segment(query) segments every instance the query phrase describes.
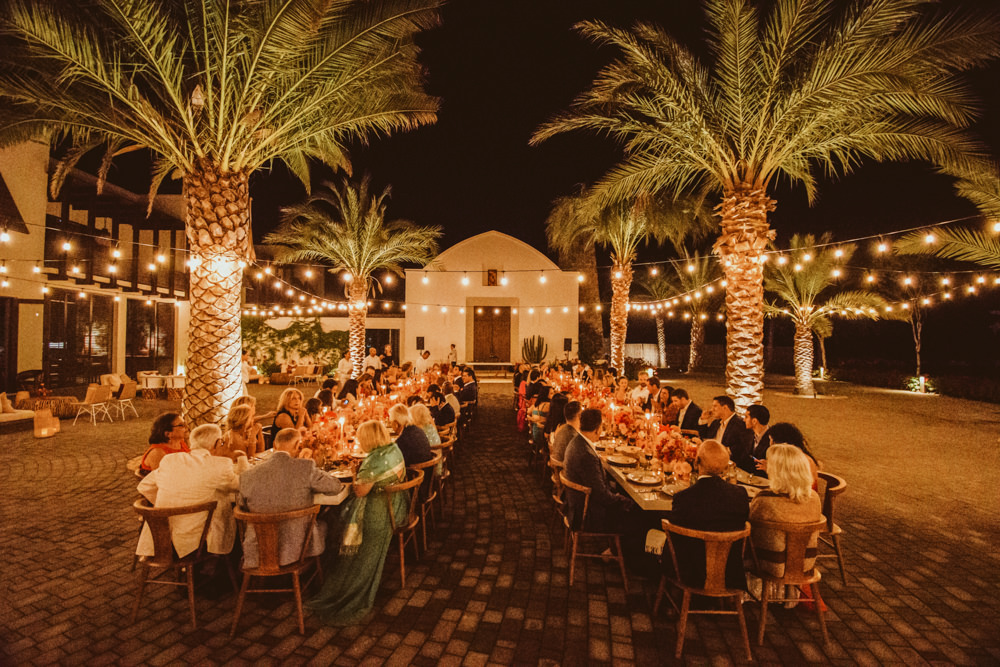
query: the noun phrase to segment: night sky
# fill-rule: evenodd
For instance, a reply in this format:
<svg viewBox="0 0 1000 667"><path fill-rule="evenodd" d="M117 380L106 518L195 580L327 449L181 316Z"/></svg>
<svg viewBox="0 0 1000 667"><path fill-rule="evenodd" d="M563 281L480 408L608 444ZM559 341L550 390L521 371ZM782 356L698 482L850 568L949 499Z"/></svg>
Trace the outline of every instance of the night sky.
<svg viewBox="0 0 1000 667"><path fill-rule="evenodd" d="M585 19L599 19L625 27L637 19L656 20L698 53L702 47L703 15L697 0L456 0L443 7L441 27L420 36L430 92L442 98L437 124L350 148L355 174L371 171L376 186L392 185L388 216L445 228L442 248L491 228L507 232L545 252L544 222L554 198L572 193L578 184L591 183L615 163L620 153L611 140L580 133L562 135L534 149L527 144L533 131L589 85L599 68L616 54L598 49L571 30L572 24ZM801 188L777 187L773 194L779 205L771 220L782 246L792 233L832 231L838 240L891 231L974 214L975 208L954 196L949 180L918 164L865 166L840 181L822 183L819 202L810 207ZM255 238L259 241L276 223L280 207L300 200L306 192L280 165L254 176L252 187ZM977 131L995 148L1000 147L1000 65L973 78L986 106ZM865 350L907 358L908 325L898 323L871 329L845 326L843 343L854 349L852 330L869 343ZM978 342L968 347L970 360L998 342L995 314L970 326ZM655 340L648 322L630 325L630 340ZM946 4L999 9L1000 0L948 0ZM927 335L943 339L937 349L946 348L947 328L930 320ZM663 250L648 248L639 257L646 261L670 258ZM969 313L998 308L1000 300L993 297ZM669 332L674 342L686 342L680 323ZM709 328L709 341L722 342L723 327ZM332 174L319 167L313 173L314 186ZM607 255L597 257L599 266L607 266ZM953 361L951 353L941 356L941 364Z"/></svg>

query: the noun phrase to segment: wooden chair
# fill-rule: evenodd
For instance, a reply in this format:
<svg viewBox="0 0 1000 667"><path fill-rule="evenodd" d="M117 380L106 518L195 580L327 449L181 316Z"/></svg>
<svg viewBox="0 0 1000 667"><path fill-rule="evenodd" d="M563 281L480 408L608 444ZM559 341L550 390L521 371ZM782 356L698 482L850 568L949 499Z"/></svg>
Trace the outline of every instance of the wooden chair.
<svg viewBox="0 0 1000 667"><path fill-rule="evenodd" d="M561 477L563 469L563 462L549 457L549 469L552 474L552 501L555 506L555 514L552 515L553 524L557 517L561 518L564 524L563 533L563 549L565 549L569 543L569 525L566 519L566 515L563 510L562 489L562 481Z"/></svg>
<svg viewBox="0 0 1000 667"><path fill-rule="evenodd" d="M417 508L419 501L419 492L418 488L423 482L424 474L422 470L408 469L406 481L391 485L386 487L384 496L387 502L389 516L394 536L398 538L400 565L401 586L405 589L405 545L412 541L415 557L419 558L416 529L420 521L420 515ZM397 524L393 511L393 500L396 494L410 491L409 509L406 517L402 523Z"/></svg>
<svg viewBox="0 0 1000 667"><path fill-rule="evenodd" d="M440 474L435 477L434 481L437 487L437 492L439 499L438 505L443 516L443 507L450 493L449 489L452 475L451 465L455 442L454 436L446 440L442 439L442 444L432 448L440 450L442 457L442 461Z"/></svg>
<svg viewBox="0 0 1000 667"><path fill-rule="evenodd" d="M111 409L116 411L120 416L123 422L126 418L126 411L131 410L136 418L139 417L132 401L137 395L137 382L122 383L117 400L111 405Z"/></svg>
<svg viewBox="0 0 1000 667"><path fill-rule="evenodd" d="M828 558L836 558L839 566L843 584L847 585L846 574L840 542L840 537L844 531L835 521L835 502L837 497L846 490L847 486L845 479L829 473L819 472L819 477L826 483L826 489L823 498L823 514L826 519L826 525L819 538L821 544L834 549L834 553L817 553L817 559Z"/></svg>
<svg viewBox="0 0 1000 667"><path fill-rule="evenodd" d="M245 533L251 526L256 536L258 548L258 565L252 568L242 567L243 575L229 637L234 637L246 595L250 593L281 593L294 592L299 632L304 635L304 621L302 601L302 585L300 581L301 572L315 562L316 568L314 575L322 573L318 556L308 556L314 525L321 505L314 505L303 509L277 513L254 513L235 508L234 515ZM284 565L280 564L279 531L283 523L308 518L308 524L299 556L294 562ZM292 588L251 589L250 584L254 577L275 577L291 575Z"/></svg>
<svg viewBox="0 0 1000 667"><path fill-rule="evenodd" d="M570 480L561 471L560 476L560 482L565 489L584 494L583 509L578 521L579 527L571 525L569 517L565 516L564 521L571 538L569 585L573 586L575 574L575 565L577 557L605 559L607 556L599 552L585 552L580 550L580 541L589 538L608 539L609 546L613 545L617 556L613 553L611 558L618 561L621 572L626 593L628 592L628 583L621 544L621 534L610 532L590 532L585 529L591 491L590 487L578 484Z"/></svg>
<svg viewBox="0 0 1000 667"><path fill-rule="evenodd" d="M109 404L112 394L112 389L111 385L103 385L91 384L88 387L84 401L80 402L75 405L77 412L73 424L75 425L80 415L85 414L90 416L93 425L97 425L97 416L106 417L108 421L114 421L109 410Z"/></svg>
<svg viewBox="0 0 1000 667"><path fill-rule="evenodd" d="M433 519L433 509L432 505L438 498L438 487L435 481L435 468L442 460L443 456L441 451L436 451L433 458L427 461L409 466L410 470L418 470L423 473L424 479L418 490L419 501L418 508L421 519L422 539L424 551L427 552L427 533L428 513Z"/></svg>
<svg viewBox="0 0 1000 667"><path fill-rule="evenodd" d="M758 547L751 542L753 572L763 580L758 644L762 646L765 631L768 602L787 602L797 598L769 598L769 583L780 586L800 586L809 585L813 596L824 642L828 644L829 640L823 612L823 604L818 584L821 578L821 573L817 568L805 569L805 560L815 557L816 549L808 545L826 526L826 521L822 520L810 523L785 523L760 520L751 520L751 533L770 532L783 533L785 537L785 549L781 552L766 550ZM779 577L773 576L761 567L761 561L784 565L783 576Z"/></svg>
<svg viewBox="0 0 1000 667"><path fill-rule="evenodd" d="M139 562L142 566L136 597L130 622L135 623L147 583L151 583L187 587L192 624L192 628L196 629L196 618L194 592L194 567L199 563L217 558L206 551L206 540L212 517L217 505L216 501L192 505L166 508L155 508L142 498L133 504L134 510L149 528L153 539L154 555ZM182 558L177 557L174 550L169 522L171 517L196 514L205 513L205 518L198 548ZM163 580L160 576L177 573L177 580ZM184 581L179 581L181 573L187 573Z"/></svg>
<svg viewBox="0 0 1000 667"><path fill-rule="evenodd" d="M701 531L677 526L664 519L662 525L667 537L667 544L675 576L668 578L665 574L661 579L654 605L654 614L657 612L667 583L671 583L683 592L679 621L677 627L677 640L674 658L681 659L688 616L692 614L737 615L748 662L753 660L742 604L743 590L727 588L725 579L727 562L733 545L738 542L743 543L750 534L752 526L747 522L743 530L728 532ZM674 534L698 540L704 543L706 576L703 587L690 586L681 579L677 554L673 541ZM722 609L700 610L690 610L691 594L731 600L736 608L731 611ZM667 595L672 605L677 608L673 598Z"/></svg>

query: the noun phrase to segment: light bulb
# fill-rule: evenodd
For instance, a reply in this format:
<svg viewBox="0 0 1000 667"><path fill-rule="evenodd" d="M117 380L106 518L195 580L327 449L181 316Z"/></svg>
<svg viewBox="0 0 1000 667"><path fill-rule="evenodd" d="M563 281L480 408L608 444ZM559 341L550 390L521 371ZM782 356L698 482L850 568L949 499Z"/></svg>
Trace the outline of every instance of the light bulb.
<svg viewBox="0 0 1000 667"><path fill-rule="evenodd" d="M67 252L71 250L71 244L67 241L62 244L62 250Z"/></svg>
<svg viewBox="0 0 1000 667"><path fill-rule="evenodd" d="M305 277L309 279L311 279L314 275L312 270L308 268L305 272Z"/></svg>
<svg viewBox="0 0 1000 667"><path fill-rule="evenodd" d="M461 282L463 286L468 286L469 284L469 279L467 275L465 275L461 278Z"/></svg>
<svg viewBox="0 0 1000 667"><path fill-rule="evenodd" d="M159 254L158 256L157 254L156 261L159 263L165 263L166 259L166 258L163 254Z"/></svg>
<svg viewBox="0 0 1000 667"><path fill-rule="evenodd" d="M5 229L1 231L0 232L0 242L6 243L10 241L10 236L7 230Z"/></svg>
<svg viewBox="0 0 1000 667"><path fill-rule="evenodd" d="M149 271L156 271L157 268L155 264L151 263L150 262L147 267Z"/></svg>
<svg viewBox="0 0 1000 667"><path fill-rule="evenodd" d="M429 284L429 279L427 275L424 275L422 278L422 283L426 285L427 284Z"/></svg>

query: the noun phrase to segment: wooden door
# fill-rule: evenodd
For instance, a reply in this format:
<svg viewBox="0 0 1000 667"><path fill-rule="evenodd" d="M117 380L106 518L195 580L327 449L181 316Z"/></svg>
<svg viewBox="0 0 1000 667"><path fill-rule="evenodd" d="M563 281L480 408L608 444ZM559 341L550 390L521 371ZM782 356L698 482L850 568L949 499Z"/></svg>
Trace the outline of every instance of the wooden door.
<svg viewBox="0 0 1000 667"><path fill-rule="evenodd" d="M510 362L510 343L511 311L510 307L483 306L476 306L473 315L474 330L473 353L473 362Z"/></svg>

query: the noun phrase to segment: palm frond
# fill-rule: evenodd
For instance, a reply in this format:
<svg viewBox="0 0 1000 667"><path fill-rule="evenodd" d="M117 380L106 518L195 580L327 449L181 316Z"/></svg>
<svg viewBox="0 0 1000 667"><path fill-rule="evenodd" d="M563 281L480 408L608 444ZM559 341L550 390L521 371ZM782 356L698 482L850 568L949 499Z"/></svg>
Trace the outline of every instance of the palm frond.
<svg viewBox="0 0 1000 667"><path fill-rule="evenodd" d="M929 245L926 241L927 232L915 232L903 236L894 245L894 250L900 254L926 255L931 254L944 258L970 262L989 268L1000 269L1000 236L994 232L961 228L936 230L933 232L934 242Z"/></svg>

